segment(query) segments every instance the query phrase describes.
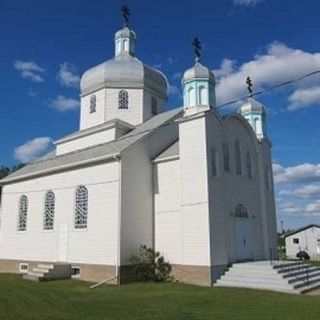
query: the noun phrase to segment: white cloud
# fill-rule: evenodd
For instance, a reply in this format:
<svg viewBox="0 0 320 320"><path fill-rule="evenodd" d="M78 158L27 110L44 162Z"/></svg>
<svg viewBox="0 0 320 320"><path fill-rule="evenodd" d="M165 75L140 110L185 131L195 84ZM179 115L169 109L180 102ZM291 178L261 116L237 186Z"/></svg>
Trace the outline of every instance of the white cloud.
<svg viewBox="0 0 320 320"><path fill-rule="evenodd" d="M285 167L278 164L273 164L274 180L276 184L285 183L296 183L303 182L307 183L311 182L320 181L320 164L315 164L306 163L295 166Z"/></svg>
<svg viewBox="0 0 320 320"><path fill-rule="evenodd" d="M295 110L308 107L311 105L318 104L320 103L320 86L313 86L315 87L297 89L289 98L290 105L288 107L289 110Z"/></svg>
<svg viewBox="0 0 320 320"><path fill-rule="evenodd" d="M60 65L60 67L57 78L62 86L69 87L76 87L79 85L80 77L81 76L77 75L73 67L68 63L64 63Z"/></svg>
<svg viewBox="0 0 320 320"><path fill-rule="evenodd" d="M320 200L319 200L312 203L311 203L306 206L305 211L308 213L319 213L320 215Z"/></svg>
<svg viewBox="0 0 320 320"><path fill-rule="evenodd" d="M14 63L14 68L19 71L23 79L24 78L34 82L43 82L44 80L43 75L45 71L45 69L44 69L35 63L36 62L28 61L16 60Z"/></svg>
<svg viewBox="0 0 320 320"><path fill-rule="evenodd" d="M297 197L302 198L308 199L313 198L320 198L320 185L318 184L309 184L293 190L281 190L279 194L282 195L288 195Z"/></svg>
<svg viewBox="0 0 320 320"><path fill-rule="evenodd" d="M180 91L178 87L174 85L169 85L168 90L168 95L175 95L180 94Z"/></svg>
<svg viewBox="0 0 320 320"><path fill-rule="evenodd" d="M233 4L235 5L242 6L254 6L259 3L263 1L264 0L233 0Z"/></svg>
<svg viewBox="0 0 320 320"><path fill-rule="evenodd" d="M16 148L15 147L14 155L16 159L23 163L29 163L37 159L43 155L48 149L51 143L51 138L47 137L39 137L29 141L22 145Z"/></svg>
<svg viewBox="0 0 320 320"><path fill-rule="evenodd" d="M298 78L300 76L320 69L320 53L311 53L301 50L288 47L284 43L272 42L267 48L265 53L255 55L253 59L238 66L235 60L223 59L219 69L214 70L218 81L216 89L217 95L218 105L247 95L246 77L250 76L254 84L254 92L280 83L286 81ZM291 87L294 91L290 97L288 110L293 111L304 107L308 107L315 103L320 104L320 99L316 99L318 96L319 80L319 76L314 76L296 83Z"/></svg>
<svg viewBox="0 0 320 320"><path fill-rule="evenodd" d="M64 96L60 95L59 95L50 103L50 107L52 107L58 110L63 112L66 111L78 109L80 106L80 105L79 101L73 98L68 98Z"/></svg>

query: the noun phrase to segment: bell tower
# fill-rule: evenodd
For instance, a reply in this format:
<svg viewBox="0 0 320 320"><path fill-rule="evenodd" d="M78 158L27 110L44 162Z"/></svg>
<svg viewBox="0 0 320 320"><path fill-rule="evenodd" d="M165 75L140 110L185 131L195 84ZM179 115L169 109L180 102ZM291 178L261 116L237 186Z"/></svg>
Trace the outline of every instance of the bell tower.
<svg viewBox="0 0 320 320"><path fill-rule="evenodd" d="M199 39L197 37L193 40L193 44L195 53L195 63L193 67L185 71L182 81L183 93L183 103L186 117L187 116L203 111L208 110L216 106L215 91L215 78L213 72L208 68L202 65L200 62L201 52L200 54L201 46Z"/></svg>

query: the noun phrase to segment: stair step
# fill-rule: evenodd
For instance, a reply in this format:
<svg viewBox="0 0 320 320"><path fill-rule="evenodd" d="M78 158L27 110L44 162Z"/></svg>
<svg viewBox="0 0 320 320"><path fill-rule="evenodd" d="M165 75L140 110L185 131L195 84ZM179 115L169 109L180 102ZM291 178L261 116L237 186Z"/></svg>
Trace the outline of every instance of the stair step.
<svg viewBox="0 0 320 320"><path fill-rule="evenodd" d="M51 270L50 269L42 268L41 268L34 268L33 267L32 272L35 272L44 273L42 274L47 273Z"/></svg>
<svg viewBox="0 0 320 320"><path fill-rule="evenodd" d="M318 272L309 273L308 275L305 273L301 275L289 278L286 278L289 284L294 284L296 282L303 281L309 279L311 279L310 280L315 278L320 277L320 270L318 270Z"/></svg>
<svg viewBox="0 0 320 320"><path fill-rule="evenodd" d="M305 269L301 269L301 270L289 272L287 273L282 273L278 274L280 275L284 278L287 278L296 277L300 275L302 275L306 273L306 271ZM315 272L316 272L320 271L320 268L318 267L311 267L309 268L308 269L308 273L311 274Z"/></svg>

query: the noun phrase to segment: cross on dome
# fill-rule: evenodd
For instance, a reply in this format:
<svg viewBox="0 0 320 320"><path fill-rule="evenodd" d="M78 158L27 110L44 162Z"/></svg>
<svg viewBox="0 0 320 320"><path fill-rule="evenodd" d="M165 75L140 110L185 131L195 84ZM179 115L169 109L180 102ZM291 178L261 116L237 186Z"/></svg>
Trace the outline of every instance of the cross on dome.
<svg viewBox="0 0 320 320"><path fill-rule="evenodd" d="M192 43L194 47L195 56L195 60L196 62L200 62L201 53L200 51L202 48L200 41L198 38L199 37L195 37Z"/></svg>
<svg viewBox="0 0 320 320"><path fill-rule="evenodd" d="M249 92L249 96L252 97L253 95L253 88L252 90L253 86L253 83L250 77L248 76L246 80L246 84L249 86L247 88Z"/></svg>
<svg viewBox="0 0 320 320"><path fill-rule="evenodd" d="M121 7L121 10L124 21L124 26L126 27L128 26L129 18L131 15L130 9L129 8L127 4L126 4Z"/></svg>

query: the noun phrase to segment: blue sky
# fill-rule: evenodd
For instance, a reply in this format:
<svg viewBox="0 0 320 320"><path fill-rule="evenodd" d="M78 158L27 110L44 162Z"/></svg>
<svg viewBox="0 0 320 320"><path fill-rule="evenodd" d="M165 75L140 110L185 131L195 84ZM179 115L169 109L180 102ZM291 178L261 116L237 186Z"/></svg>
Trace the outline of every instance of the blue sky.
<svg viewBox="0 0 320 320"><path fill-rule="evenodd" d="M132 12L131 25L138 35L137 56L146 63L158 67L167 75L170 84L169 109L181 105L180 85L181 73L193 64L192 39L196 34L201 39L203 46L203 63L214 70L218 79L217 90L218 104L246 95L245 79L249 74L255 84L255 90L260 90L320 68L320 24L319 20L320 2L316 0L277 0L208 0L192 4L187 1L141 1L127 1ZM0 62L1 77L0 82L1 103L0 110L0 165L12 165L22 161L30 161L50 149L54 140L78 129L79 113L79 78L85 70L113 56L113 35L122 25L120 10L123 1L87 0L50 1L42 0L2 0L0 6L0 35L1 39ZM276 183L278 220L284 220L285 227L293 227L307 223L320 221L320 125L320 77L312 77L293 85L258 97L268 108L268 131L273 143L274 167Z"/></svg>

